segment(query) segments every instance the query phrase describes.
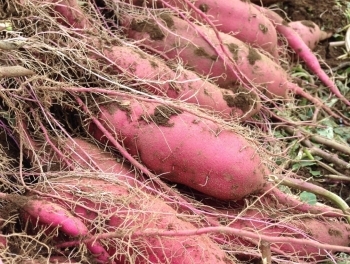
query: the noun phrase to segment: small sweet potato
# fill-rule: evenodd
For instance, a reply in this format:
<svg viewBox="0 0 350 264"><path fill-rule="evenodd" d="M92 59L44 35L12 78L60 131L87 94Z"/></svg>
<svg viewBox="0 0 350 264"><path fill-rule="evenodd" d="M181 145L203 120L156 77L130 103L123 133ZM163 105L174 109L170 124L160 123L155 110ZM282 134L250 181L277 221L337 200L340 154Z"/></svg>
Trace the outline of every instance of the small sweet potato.
<svg viewBox="0 0 350 264"><path fill-rule="evenodd" d="M318 42L328 38L332 35L332 33L328 33L320 29L318 25L311 21L305 20L301 20L303 21L293 21L289 23L289 26L298 33L298 34L308 47L312 50L317 46Z"/></svg>

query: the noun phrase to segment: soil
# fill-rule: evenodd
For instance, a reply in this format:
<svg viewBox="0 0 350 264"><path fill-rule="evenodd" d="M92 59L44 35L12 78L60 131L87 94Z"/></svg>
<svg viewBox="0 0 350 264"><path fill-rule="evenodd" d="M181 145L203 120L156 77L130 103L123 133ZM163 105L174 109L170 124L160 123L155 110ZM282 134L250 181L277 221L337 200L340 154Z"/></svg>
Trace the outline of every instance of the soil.
<svg viewBox="0 0 350 264"><path fill-rule="evenodd" d="M322 30L334 33L333 37L322 42L318 46L314 52L321 56L328 66L332 67L336 67L344 61L336 58L344 54L345 46L335 47L330 47L328 43L341 40L335 34L339 32L349 23L344 12L348 4L348 1L342 0L326 0L322 1L306 0L288 0L286 1L279 1L279 6L285 13L285 18L293 21L302 20L310 20L319 25Z"/></svg>

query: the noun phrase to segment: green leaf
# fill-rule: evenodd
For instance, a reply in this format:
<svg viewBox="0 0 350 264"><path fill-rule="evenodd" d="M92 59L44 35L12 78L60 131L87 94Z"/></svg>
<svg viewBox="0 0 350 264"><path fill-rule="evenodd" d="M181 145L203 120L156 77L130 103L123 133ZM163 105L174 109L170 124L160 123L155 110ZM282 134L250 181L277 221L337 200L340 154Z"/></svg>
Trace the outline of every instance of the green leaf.
<svg viewBox="0 0 350 264"><path fill-rule="evenodd" d="M321 176L321 172L319 171L315 171L311 169L309 169L309 171L312 176L316 176L317 178L317 176Z"/></svg>
<svg viewBox="0 0 350 264"><path fill-rule="evenodd" d="M303 191L299 196L302 201L308 203L306 204L315 205L317 203L317 199L315 194L309 192Z"/></svg>
<svg viewBox="0 0 350 264"><path fill-rule="evenodd" d="M333 127L328 127L324 129L319 129L317 130L317 134L318 134L325 137L329 139L333 139L334 138L334 134Z"/></svg>
<svg viewBox="0 0 350 264"><path fill-rule="evenodd" d="M300 169L300 168L305 167L311 166L316 164L316 162L312 161L301 161L294 163L292 166L292 170L294 171Z"/></svg>

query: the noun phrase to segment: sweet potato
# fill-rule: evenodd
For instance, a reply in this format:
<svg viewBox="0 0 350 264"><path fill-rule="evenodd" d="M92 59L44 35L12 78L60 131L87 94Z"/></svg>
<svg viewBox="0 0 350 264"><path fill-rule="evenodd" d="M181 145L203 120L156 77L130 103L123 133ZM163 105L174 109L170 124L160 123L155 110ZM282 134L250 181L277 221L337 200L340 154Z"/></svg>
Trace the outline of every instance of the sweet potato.
<svg viewBox="0 0 350 264"><path fill-rule="evenodd" d="M269 193L264 200L268 203L279 203L288 208L294 208L301 211L330 216L339 216L343 215L342 211L329 207L311 206L289 196L280 191L267 181L268 170L257 152L257 146L242 136L224 127L218 123L199 118L195 115L156 103L152 103L131 97L120 97L111 98L110 103L100 104L99 120L94 119L89 128L91 135L102 142L113 145L115 139L122 141L122 145L126 148L131 155L137 155L145 166L169 181L184 184L205 194L224 200L239 200L252 193Z"/></svg>
<svg viewBox="0 0 350 264"><path fill-rule="evenodd" d="M30 221L36 226L38 222L41 224L51 228L57 228L66 235L80 238L85 237L89 237L90 232L84 223L79 218L75 217L67 210L55 203L32 196L25 197L16 195L8 195L7 200L11 201L14 205L18 206L22 215L22 219ZM106 250L99 243L94 241L85 244L91 253L95 255L98 262L106 263L110 257Z"/></svg>
<svg viewBox="0 0 350 264"><path fill-rule="evenodd" d="M75 28L80 29L86 29L86 30L90 29L91 25L89 20L84 13L76 0L50 0L51 2L55 4L54 9L54 10L62 15L62 18L58 17L57 18L58 21L66 25L69 25Z"/></svg>
<svg viewBox="0 0 350 264"><path fill-rule="evenodd" d="M204 26L191 27L186 21L168 14L160 14L156 20L141 16L129 17L124 16L124 24L127 36L133 39L141 41L146 45L165 53L169 57L174 59L181 58L186 65L192 67L197 73L215 78L215 82L222 87L228 87L238 81L245 83L251 86L256 86L265 92L269 95L286 97L288 90L295 90L295 85L289 82L286 72L277 64L254 48L248 46L244 43L236 38L227 34L221 33L219 35L224 45L221 45L213 30ZM224 52L230 56L228 58L223 56ZM200 32L204 33L205 38L198 34Z"/></svg>
<svg viewBox="0 0 350 264"><path fill-rule="evenodd" d="M301 38L308 47L312 50L317 46L318 42L328 38L331 37L332 33L328 33L320 29L318 25L311 21L305 20L301 20L303 21L293 21L287 24L295 31L296 31Z"/></svg>
<svg viewBox="0 0 350 264"><path fill-rule="evenodd" d="M291 215L290 213L280 213L277 215L269 216L266 212L258 210L248 210L243 213L239 212L232 213L233 217L230 221L229 226L238 229L249 230L261 234L276 237L288 237L314 240L321 243L347 247L350 242L350 225L335 219L322 218L303 216L289 219ZM288 242L277 242L271 244L271 247L281 251L291 257L296 256L299 260L308 261L314 261L327 258L328 251L319 249L319 248L311 245L307 245ZM240 215L236 219L234 215Z"/></svg>
<svg viewBox="0 0 350 264"><path fill-rule="evenodd" d="M180 215L160 199L130 188L122 182L117 183L104 180L85 177L60 177L52 180L46 184L37 185L36 190L59 195L63 198L67 198L70 202L55 200L58 204L77 216L89 227L90 231L97 234L103 230L110 233L117 232L125 236L120 239L105 239L103 244L107 245L109 254L119 263L227 263L228 259L223 251L205 235L189 237L151 237L153 236L134 238L130 242L129 237L134 232L155 228L162 230L183 230L195 228L191 223L181 219Z"/></svg>
<svg viewBox="0 0 350 264"><path fill-rule="evenodd" d="M138 155L144 165L164 178L174 182L184 184L211 196L226 200L237 200L262 188L268 172L261 160L254 145L242 136L211 121L202 120L192 114L158 104L120 97L115 97L111 102L100 107L99 119L104 125L117 139L121 140L126 149L133 155ZM97 139L103 142L108 141L101 131L91 124L89 131Z"/></svg>
<svg viewBox="0 0 350 264"><path fill-rule="evenodd" d="M278 58L277 47L277 34L273 24L258 10L248 1L234 0L227 1L207 0L197 0L193 1L185 0L158 0L156 1L147 1L149 6L175 7L180 9L182 11L186 10L187 14L206 24L211 23L220 31L226 33L231 34L240 40L252 46L269 52L273 57ZM140 5L144 5L145 1L141 0L134 0L133 3Z"/></svg>
<svg viewBox="0 0 350 264"><path fill-rule="evenodd" d="M181 100L188 103L196 104L203 108L209 109L216 112L227 119L231 117L245 119L249 118L260 110L260 103L257 95L244 89L235 88L231 90L227 89L221 89L212 83L203 79L193 72L181 67L173 70L162 60L154 56L139 52L129 47L123 46L114 46L107 49L103 49L103 53L113 66L114 71L122 73L138 84L138 86L154 94Z"/></svg>

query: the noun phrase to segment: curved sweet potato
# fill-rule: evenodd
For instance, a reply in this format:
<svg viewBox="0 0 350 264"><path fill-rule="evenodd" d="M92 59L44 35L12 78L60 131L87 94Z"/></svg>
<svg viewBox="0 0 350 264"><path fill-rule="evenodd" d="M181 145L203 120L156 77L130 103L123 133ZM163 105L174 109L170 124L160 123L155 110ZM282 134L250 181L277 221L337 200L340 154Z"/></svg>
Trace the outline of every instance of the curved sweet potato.
<svg viewBox="0 0 350 264"><path fill-rule="evenodd" d="M246 210L243 214L239 212L234 212L233 215L240 215L237 219L230 221L230 227L252 231L264 235L276 237L280 237L306 239L314 240L321 243L347 247L350 242L350 225L342 222L338 219L322 217L316 217L302 216L289 219L290 215L281 213L277 216L276 215L270 216L264 211L256 210ZM283 252L287 254L291 257L296 257L301 261L314 261L328 258L327 257L329 252L325 250L320 249L316 246L300 244L289 242L278 242L274 243L271 243L271 247ZM245 240L243 243L247 243Z"/></svg>
<svg viewBox="0 0 350 264"><path fill-rule="evenodd" d="M191 71L179 66L173 70L161 59L125 46L114 46L108 49L103 49L103 53L113 64L113 70L119 73L123 73L125 77L129 77L133 82L137 82L137 86L151 93L171 98L198 105L203 108L211 110L216 112L226 119L232 118L247 119L258 112L261 106L257 95L244 89L235 88L229 89L222 89L210 82L205 80L200 76Z"/></svg>

